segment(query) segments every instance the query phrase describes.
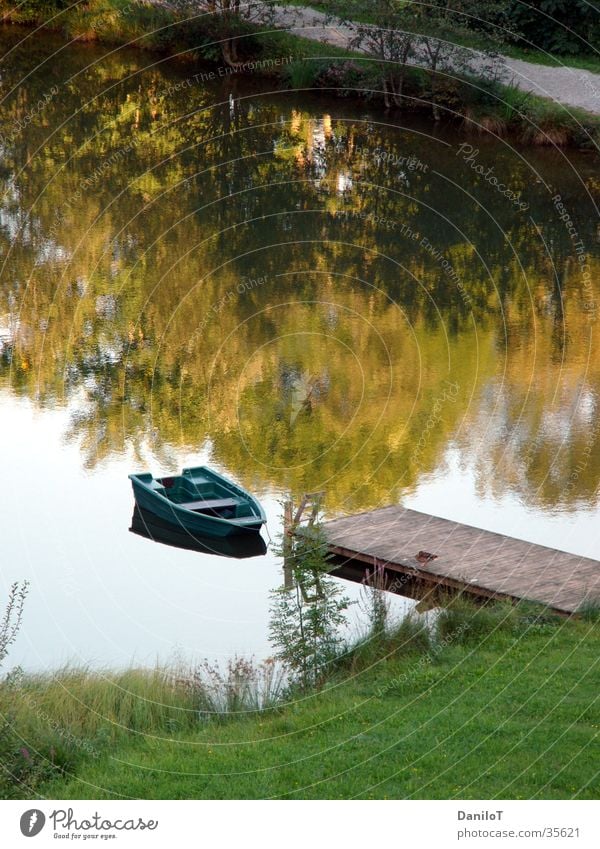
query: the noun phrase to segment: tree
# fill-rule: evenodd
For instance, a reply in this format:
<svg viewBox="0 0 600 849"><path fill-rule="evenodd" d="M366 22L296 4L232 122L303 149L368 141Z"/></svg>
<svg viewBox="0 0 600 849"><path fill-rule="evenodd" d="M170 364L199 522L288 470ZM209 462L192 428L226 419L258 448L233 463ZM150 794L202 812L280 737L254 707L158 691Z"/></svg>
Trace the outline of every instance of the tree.
<svg viewBox="0 0 600 849"><path fill-rule="evenodd" d="M349 45L350 49L360 50L376 57L379 61L381 83L386 107L403 105L403 91L407 64L414 57L418 39L416 34L406 26L412 16L407 4L392 0L348 0L344 2L334 0L329 5L331 13L354 27L355 34ZM371 21L376 23L367 23L362 21Z"/></svg>
<svg viewBox="0 0 600 849"><path fill-rule="evenodd" d="M470 74L496 79L501 75L503 67L498 53L491 45L504 40L504 31L500 25L505 4L499 0L433 0L425 4L409 2L409 0L335 0L330 5L332 14L341 16L344 21L352 24L355 34L349 46L375 56L380 60L381 82L386 106L395 105L402 108L407 66L412 64L426 68L429 72L429 95L435 120L441 119L440 103L444 95L440 81L445 74L455 88L459 83L458 77ZM461 45L475 34L487 37L488 47L475 51Z"/></svg>
<svg viewBox="0 0 600 849"><path fill-rule="evenodd" d="M253 32L256 26L264 26L272 23L274 15L272 5L261 0L181 0L176 4L179 11L193 15L204 14L211 17L207 22L212 33L219 40L219 44L224 61L231 67L239 66L239 56L240 38Z"/></svg>
<svg viewBox="0 0 600 849"><path fill-rule="evenodd" d="M322 528L317 525L307 527L300 526L291 534L285 535L279 553L283 555L292 575L292 585L280 587L272 593L270 632L271 640L276 650L276 658L283 662L295 681L305 689L317 685L326 665L338 655L342 642L340 629L346 622L345 612L350 602L333 579L328 576L328 563L327 542Z"/></svg>
<svg viewBox="0 0 600 849"><path fill-rule="evenodd" d="M425 4L410 4L412 21L409 25L419 33L419 60L430 71L430 96L434 120L439 121L441 116L439 105L444 97L443 88L456 88L456 76L472 75L496 82L504 73L503 61L497 50L497 45L504 41L504 30L496 25L503 20L505 3L494 0L432 0ZM462 46L462 42L469 41L474 35L487 37L487 46L476 51ZM446 80L446 86L442 85L442 80Z"/></svg>
<svg viewBox="0 0 600 849"><path fill-rule="evenodd" d="M508 16L521 33L516 39L528 46L560 54L596 53L596 47L600 39L600 3L587 0L530 0L526 3L516 0L512 0L508 5Z"/></svg>

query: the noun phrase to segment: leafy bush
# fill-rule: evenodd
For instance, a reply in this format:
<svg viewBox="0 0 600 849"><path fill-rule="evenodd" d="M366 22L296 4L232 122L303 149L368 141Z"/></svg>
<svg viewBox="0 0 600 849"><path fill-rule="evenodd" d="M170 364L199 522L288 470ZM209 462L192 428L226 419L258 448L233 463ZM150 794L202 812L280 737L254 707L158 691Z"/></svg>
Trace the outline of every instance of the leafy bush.
<svg viewBox="0 0 600 849"><path fill-rule="evenodd" d="M388 623L385 629L373 629L370 633L355 641L337 658L333 666L345 676L348 674L353 675L368 669L382 661L382 669L394 660L427 655L433 648L431 629L426 621L418 618L412 613L408 613L400 621L393 624Z"/></svg>
<svg viewBox="0 0 600 849"><path fill-rule="evenodd" d="M76 761L74 749L60 739L50 734L44 739L36 741L35 750L16 733L10 720L0 718L0 799L23 798L35 792L36 788L44 782L69 772L74 768Z"/></svg>
<svg viewBox="0 0 600 849"><path fill-rule="evenodd" d="M23 581L22 585L15 581L10 587L4 615L0 623L0 667L7 656L9 647L14 643L18 634L22 621L24 604L28 591L28 583Z"/></svg>
<svg viewBox="0 0 600 849"><path fill-rule="evenodd" d="M552 630L564 623L564 619L560 615L541 603L532 602L524 600L519 602L515 609L516 616L515 625L515 631L520 634L525 635L533 631L538 632Z"/></svg>
<svg viewBox="0 0 600 849"><path fill-rule="evenodd" d="M4 677L0 683L0 798L21 798L41 783L65 768L69 760L68 746L63 746L52 733L33 752L22 736L15 731L14 699L15 685L21 677L20 669L16 669ZM24 605L28 590L28 582L14 582L10 588L4 614L0 623L0 667L7 656L9 648L15 641L22 623Z"/></svg>
<svg viewBox="0 0 600 849"><path fill-rule="evenodd" d="M396 649L403 652L408 651L426 652L430 650L432 643L431 631L425 621L419 620L412 614L407 614L393 630L391 636L391 641Z"/></svg>
<svg viewBox="0 0 600 849"><path fill-rule="evenodd" d="M316 60L309 57L305 59L297 59L290 63L285 69L284 77L289 86L294 89L309 89L321 84L321 79L325 75L327 68L327 64L322 60Z"/></svg>
<svg viewBox="0 0 600 849"><path fill-rule="evenodd" d="M21 0L21 2L7 3L1 5L14 8L18 13L21 20L25 21L42 20L47 21L62 11L73 5L71 0Z"/></svg>
<svg viewBox="0 0 600 849"><path fill-rule="evenodd" d="M359 604L369 623L370 633L374 636L385 635L389 622L390 604L388 592L390 582L386 574L385 567L381 564L376 563L372 570L367 568L361 587Z"/></svg>
<svg viewBox="0 0 600 849"><path fill-rule="evenodd" d="M531 0L527 3L523 3L518 0L511 0L509 11L510 26L521 34L516 40L528 46L541 49L556 54L578 54L593 53L592 46L597 45L600 38L600 3L586 0Z"/></svg>
<svg viewBox="0 0 600 849"><path fill-rule="evenodd" d="M380 76L379 71L368 63L365 67L361 67L357 62L350 60L342 60L333 63L329 62L324 68L320 78L320 84L324 87L335 88L341 96L346 96L362 89L380 89Z"/></svg>

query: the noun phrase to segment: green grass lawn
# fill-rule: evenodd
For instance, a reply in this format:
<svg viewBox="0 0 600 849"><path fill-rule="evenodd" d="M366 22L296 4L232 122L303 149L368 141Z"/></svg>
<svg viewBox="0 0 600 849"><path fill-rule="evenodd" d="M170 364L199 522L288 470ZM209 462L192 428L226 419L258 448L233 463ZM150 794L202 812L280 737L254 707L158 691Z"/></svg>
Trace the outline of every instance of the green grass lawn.
<svg viewBox="0 0 600 849"><path fill-rule="evenodd" d="M554 618L544 624L502 624L489 633L475 629L431 655L398 642L388 644L389 658L365 656L337 671L326 688L272 712L208 722L171 734L157 728L147 735L119 733L102 748L100 757L82 759L74 773L41 785L38 794L53 798L356 798L596 798L599 790L597 752L600 715L598 686L599 624Z"/></svg>

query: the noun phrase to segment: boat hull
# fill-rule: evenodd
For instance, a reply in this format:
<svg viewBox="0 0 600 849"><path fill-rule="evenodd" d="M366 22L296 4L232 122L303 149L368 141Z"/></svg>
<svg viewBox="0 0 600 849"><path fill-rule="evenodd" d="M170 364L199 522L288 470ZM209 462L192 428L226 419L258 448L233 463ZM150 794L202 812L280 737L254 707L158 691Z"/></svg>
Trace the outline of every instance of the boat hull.
<svg viewBox="0 0 600 849"><path fill-rule="evenodd" d="M133 512L130 529L131 532L157 543L210 555L236 559L252 558L265 555L267 550L266 544L260 533L237 534L226 537L207 536L178 527L169 522L164 522L154 514L141 510L137 504Z"/></svg>
<svg viewBox="0 0 600 849"><path fill-rule="evenodd" d="M221 538L259 532L265 521L264 514L256 519L256 523L247 523L243 525L237 525L232 521L220 520L204 513L193 512L178 505L154 493L134 476L130 476L135 500L140 509L151 513L175 528L206 536Z"/></svg>

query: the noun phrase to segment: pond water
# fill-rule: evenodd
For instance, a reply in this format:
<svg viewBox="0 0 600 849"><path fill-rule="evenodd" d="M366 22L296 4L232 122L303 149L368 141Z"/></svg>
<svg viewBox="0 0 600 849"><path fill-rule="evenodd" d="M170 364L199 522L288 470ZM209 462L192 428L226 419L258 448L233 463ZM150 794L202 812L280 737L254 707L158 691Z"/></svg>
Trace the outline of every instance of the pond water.
<svg viewBox="0 0 600 849"><path fill-rule="evenodd" d="M600 307L599 160L590 154L516 147L505 140L469 136L346 100L289 91L272 93L272 82L241 76L210 84L194 81L197 66L175 65L140 52L63 45L11 29L0 35L2 109L0 116L0 349L2 593L13 580L31 580L24 627L10 660L36 670L72 661L113 666L182 657L228 658L235 652L267 657L269 591L282 583L281 565L270 548L265 556L234 560L159 545L130 532L133 501L127 474L132 471L176 472L187 464L210 463L258 495L267 509L271 537L278 535L283 494L325 489L327 512L336 515L395 503L599 559L598 489L600 480L598 311Z"/></svg>

